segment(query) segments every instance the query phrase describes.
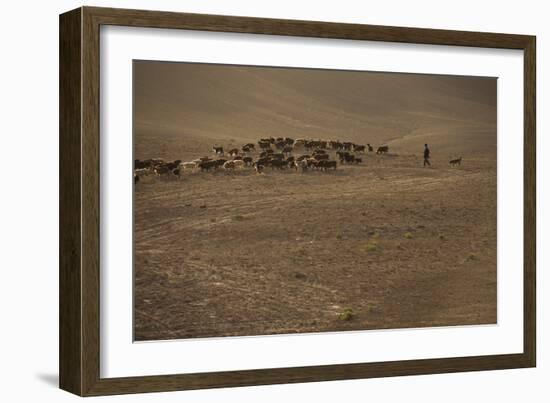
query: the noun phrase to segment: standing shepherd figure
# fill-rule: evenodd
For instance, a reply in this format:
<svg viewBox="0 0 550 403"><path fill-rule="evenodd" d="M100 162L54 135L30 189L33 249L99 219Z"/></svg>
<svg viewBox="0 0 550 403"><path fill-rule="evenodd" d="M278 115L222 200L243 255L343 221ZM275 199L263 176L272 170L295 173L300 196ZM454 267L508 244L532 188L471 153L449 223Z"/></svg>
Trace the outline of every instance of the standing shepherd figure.
<svg viewBox="0 0 550 403"><path fill-rule="evenodd" d="M428 147L428 144L425 144L424 153L424 159L423 166L425 167L426 165L431 166L430 162L429 161L430 155L430 151Z"/></svg>

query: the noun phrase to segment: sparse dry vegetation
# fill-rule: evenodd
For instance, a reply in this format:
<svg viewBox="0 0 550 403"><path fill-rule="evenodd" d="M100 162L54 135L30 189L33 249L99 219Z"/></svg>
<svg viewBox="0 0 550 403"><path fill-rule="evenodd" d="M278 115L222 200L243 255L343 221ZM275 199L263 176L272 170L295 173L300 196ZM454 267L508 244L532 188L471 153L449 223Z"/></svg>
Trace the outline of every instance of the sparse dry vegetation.
<svg viewBox="0 0 550 403"><path fill-rule="evenodd" d="M190 174L177 181L165 181L146 177L135 190L135 272L136 336L138 340L380 328L391 328L482 323L494 323L496 319L496 203L494 192L496 177L494 167L482 161L465 169L425 169L415 166L411 157L404 155L378 166L377 156L366 156L364 166L344 166L337 175L268 173L262 176L247 172L231 175L230 184L225 174ZM343 312L343 307L353 307L353 311L368 314L353 316L353 320L333 320ZM482 251L471 250L471 239L484 239ZM381 170L393 186L374 180ZM159 318L163 324L150 321L149 317Z"/></svg>
<svg viewBox="0 0 550 403"><path fill-rule="evenodd" d="M369 240L366 246L366 251L369 252L375 252L379 250L378 242L374 240L370 239L372 240Z"/></svg>
<svg viewBox="0 0 550 403"><path fill-rule="evenodd" d="M134 158L192 161L203 156L213 156L212 147L223 145L226 151L269 136L350 141L374 146L374 152L359 154L361 164L338 164L337 170L264 170L260 176L253 168L182 173L178 179L142 176L134 192L134 333L137 340L254 335L496 323L496 79L352 72L270 68L173 63L134 63ZM422 144L430 143L432 167L422 168ZM465 155L461 166L449 167L449 156ZM378 146L388 144L388 154L375 155Z"/></svg>
<svg viewBox="0 0 550 403"><path fill-rule="evenodd" d="M338 318L342 321L349 321L353 319L356 315L353 310L354 309L349 308L345 308L339 315Z"/></svg>

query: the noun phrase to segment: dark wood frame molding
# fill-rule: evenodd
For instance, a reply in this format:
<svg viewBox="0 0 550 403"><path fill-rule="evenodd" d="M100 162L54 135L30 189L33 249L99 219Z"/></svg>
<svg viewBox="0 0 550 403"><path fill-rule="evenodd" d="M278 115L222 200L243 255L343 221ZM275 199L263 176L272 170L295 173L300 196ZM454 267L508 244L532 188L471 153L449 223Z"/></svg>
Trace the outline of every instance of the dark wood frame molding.
<svg viewBox="0 0 550 403"><path fill-rule="evenodd" d="M536 264L536 142L536 40L533 36L319 22L101 8L83 7L60 15L60 286L60 388L79 395L87 396L269 384L334 380L533 367L536 363L536 290L535 286ZM334 365L118 378L100 378L99 257L99 109L99 38L101 25L113 25L311 37L496 48L519 49L524 51L524 351L520 354L513 354Z"/></svg>

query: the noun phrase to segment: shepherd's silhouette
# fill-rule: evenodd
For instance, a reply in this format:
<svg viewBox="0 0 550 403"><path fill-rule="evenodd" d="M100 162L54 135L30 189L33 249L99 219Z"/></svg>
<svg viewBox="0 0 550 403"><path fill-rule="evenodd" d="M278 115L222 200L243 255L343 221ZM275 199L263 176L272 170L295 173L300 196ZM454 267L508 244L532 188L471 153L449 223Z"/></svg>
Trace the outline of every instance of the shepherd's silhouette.
<svg viewBox="0 0 550 403"><path fill-rule="evenodd" d="M431 166L430 162L429 161L430 155L430 151L428 147L428 144L425 144L424 153L424 159L423 166L425 167L426 165Z"/></svg>

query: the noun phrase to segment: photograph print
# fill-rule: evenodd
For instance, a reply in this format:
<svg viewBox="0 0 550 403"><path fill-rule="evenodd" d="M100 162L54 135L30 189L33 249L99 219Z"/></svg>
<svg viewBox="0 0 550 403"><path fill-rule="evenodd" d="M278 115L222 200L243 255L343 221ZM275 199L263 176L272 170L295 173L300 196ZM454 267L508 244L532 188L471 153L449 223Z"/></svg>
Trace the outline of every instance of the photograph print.
<svg viewBox="0 0 550 403"><path fill-rule="evenodd" d="M134 341L412 328L497 324L497 78L461 76L133 60L133 191Z"/></svg>

